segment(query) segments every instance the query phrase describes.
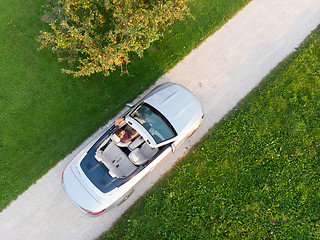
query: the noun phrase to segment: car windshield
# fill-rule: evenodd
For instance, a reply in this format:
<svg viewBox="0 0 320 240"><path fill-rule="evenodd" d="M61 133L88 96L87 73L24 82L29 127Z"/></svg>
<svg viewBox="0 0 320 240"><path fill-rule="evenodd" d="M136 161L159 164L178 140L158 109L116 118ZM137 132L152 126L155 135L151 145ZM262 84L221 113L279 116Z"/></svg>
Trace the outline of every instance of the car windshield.
<svg viewBox="0 0 320 240"><path fill-rule="evenodd" d="M138 122L149 132L156 142L158 144L162 142L166 141L176 136L177 135L173 127L163 115L151 106L145 103L141 105L133 112L129 115L133 118Z"/></svg>

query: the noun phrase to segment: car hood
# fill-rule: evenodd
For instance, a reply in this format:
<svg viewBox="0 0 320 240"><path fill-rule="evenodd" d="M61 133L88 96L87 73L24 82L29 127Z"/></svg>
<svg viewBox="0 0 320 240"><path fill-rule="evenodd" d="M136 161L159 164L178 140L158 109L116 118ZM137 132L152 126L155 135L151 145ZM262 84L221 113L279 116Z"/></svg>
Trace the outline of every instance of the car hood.
<svg viewBox="0 0 320 240"><path fill-rule="evenodd" d="M196 119L202 116L202 109L200 103L190 91L182 86L178 84L174 84L157 92L146 99L145 102L152 106L162 113L172 125L179 135L183 129L188 126L188 124Z"/></svg>

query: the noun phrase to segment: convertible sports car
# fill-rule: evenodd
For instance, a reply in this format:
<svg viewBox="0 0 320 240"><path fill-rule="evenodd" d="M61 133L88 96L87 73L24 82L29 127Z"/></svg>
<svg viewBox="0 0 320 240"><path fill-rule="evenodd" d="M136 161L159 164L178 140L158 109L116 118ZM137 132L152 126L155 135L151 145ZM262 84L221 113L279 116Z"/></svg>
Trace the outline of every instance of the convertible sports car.
<svg viewBox="0 0 320 240"><path fill-rule="evenodd" d="M120 204L130 196L136 183L150 171L171 151L173 151L178 146L198 128L203 118L203 112L199 102L190 91L178 84L170 83L166 83L157 87L136 105L126 105L131 108L122 116L125 120L120 123L119 127L125 131L138 132L137 136L127 143L123 143L119 137L115 134L115 123L96 140L87 146L74 158L62 173L62 184L65 191L74 204L83 212L92 216L96 216L103 213L107 210Z"/></svg>

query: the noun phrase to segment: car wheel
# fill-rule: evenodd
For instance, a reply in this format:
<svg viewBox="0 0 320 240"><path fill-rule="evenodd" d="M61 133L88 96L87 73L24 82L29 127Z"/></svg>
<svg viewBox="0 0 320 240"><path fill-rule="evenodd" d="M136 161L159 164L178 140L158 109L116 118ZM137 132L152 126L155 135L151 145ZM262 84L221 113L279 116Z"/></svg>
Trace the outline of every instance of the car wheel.
<svg viewBox="0 0 320 240"><path fill-rule="evenodd" d="M133 189L132 191L130 191L128 195L127 195L121 200L117 206L121 205L121 204L127 200L132 194L134 191Z"/></svg>
<svg viewBox="0 0 320 240"><path fill-rule="evenodd" d="M187 138L191 137L198 128L199 128L204 117L204 115L202 115L201 121L199 125L191 132Z"/></svg>
<svg viewBox="0 0 320 240"><path fill-rule="evenodd" d="M190 138L196 131L199 127L200 125L192 131L187 138Z"/></svg>

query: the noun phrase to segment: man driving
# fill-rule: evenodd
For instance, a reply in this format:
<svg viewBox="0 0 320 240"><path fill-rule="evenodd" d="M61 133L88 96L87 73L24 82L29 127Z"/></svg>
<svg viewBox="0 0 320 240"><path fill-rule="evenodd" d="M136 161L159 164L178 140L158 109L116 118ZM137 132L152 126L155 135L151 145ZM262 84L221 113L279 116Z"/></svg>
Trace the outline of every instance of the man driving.
<svg viewBox="0 0 320 240"><path fill-rule="evenodd" d="M125 129L120 129L120 124L123 120L124 122L124 118L120 118L115 120L115 134L120 138L120 142L124 143L128 143L129 142L137 136L140 134L136 131L133 133L130 131Z"/></svg>

